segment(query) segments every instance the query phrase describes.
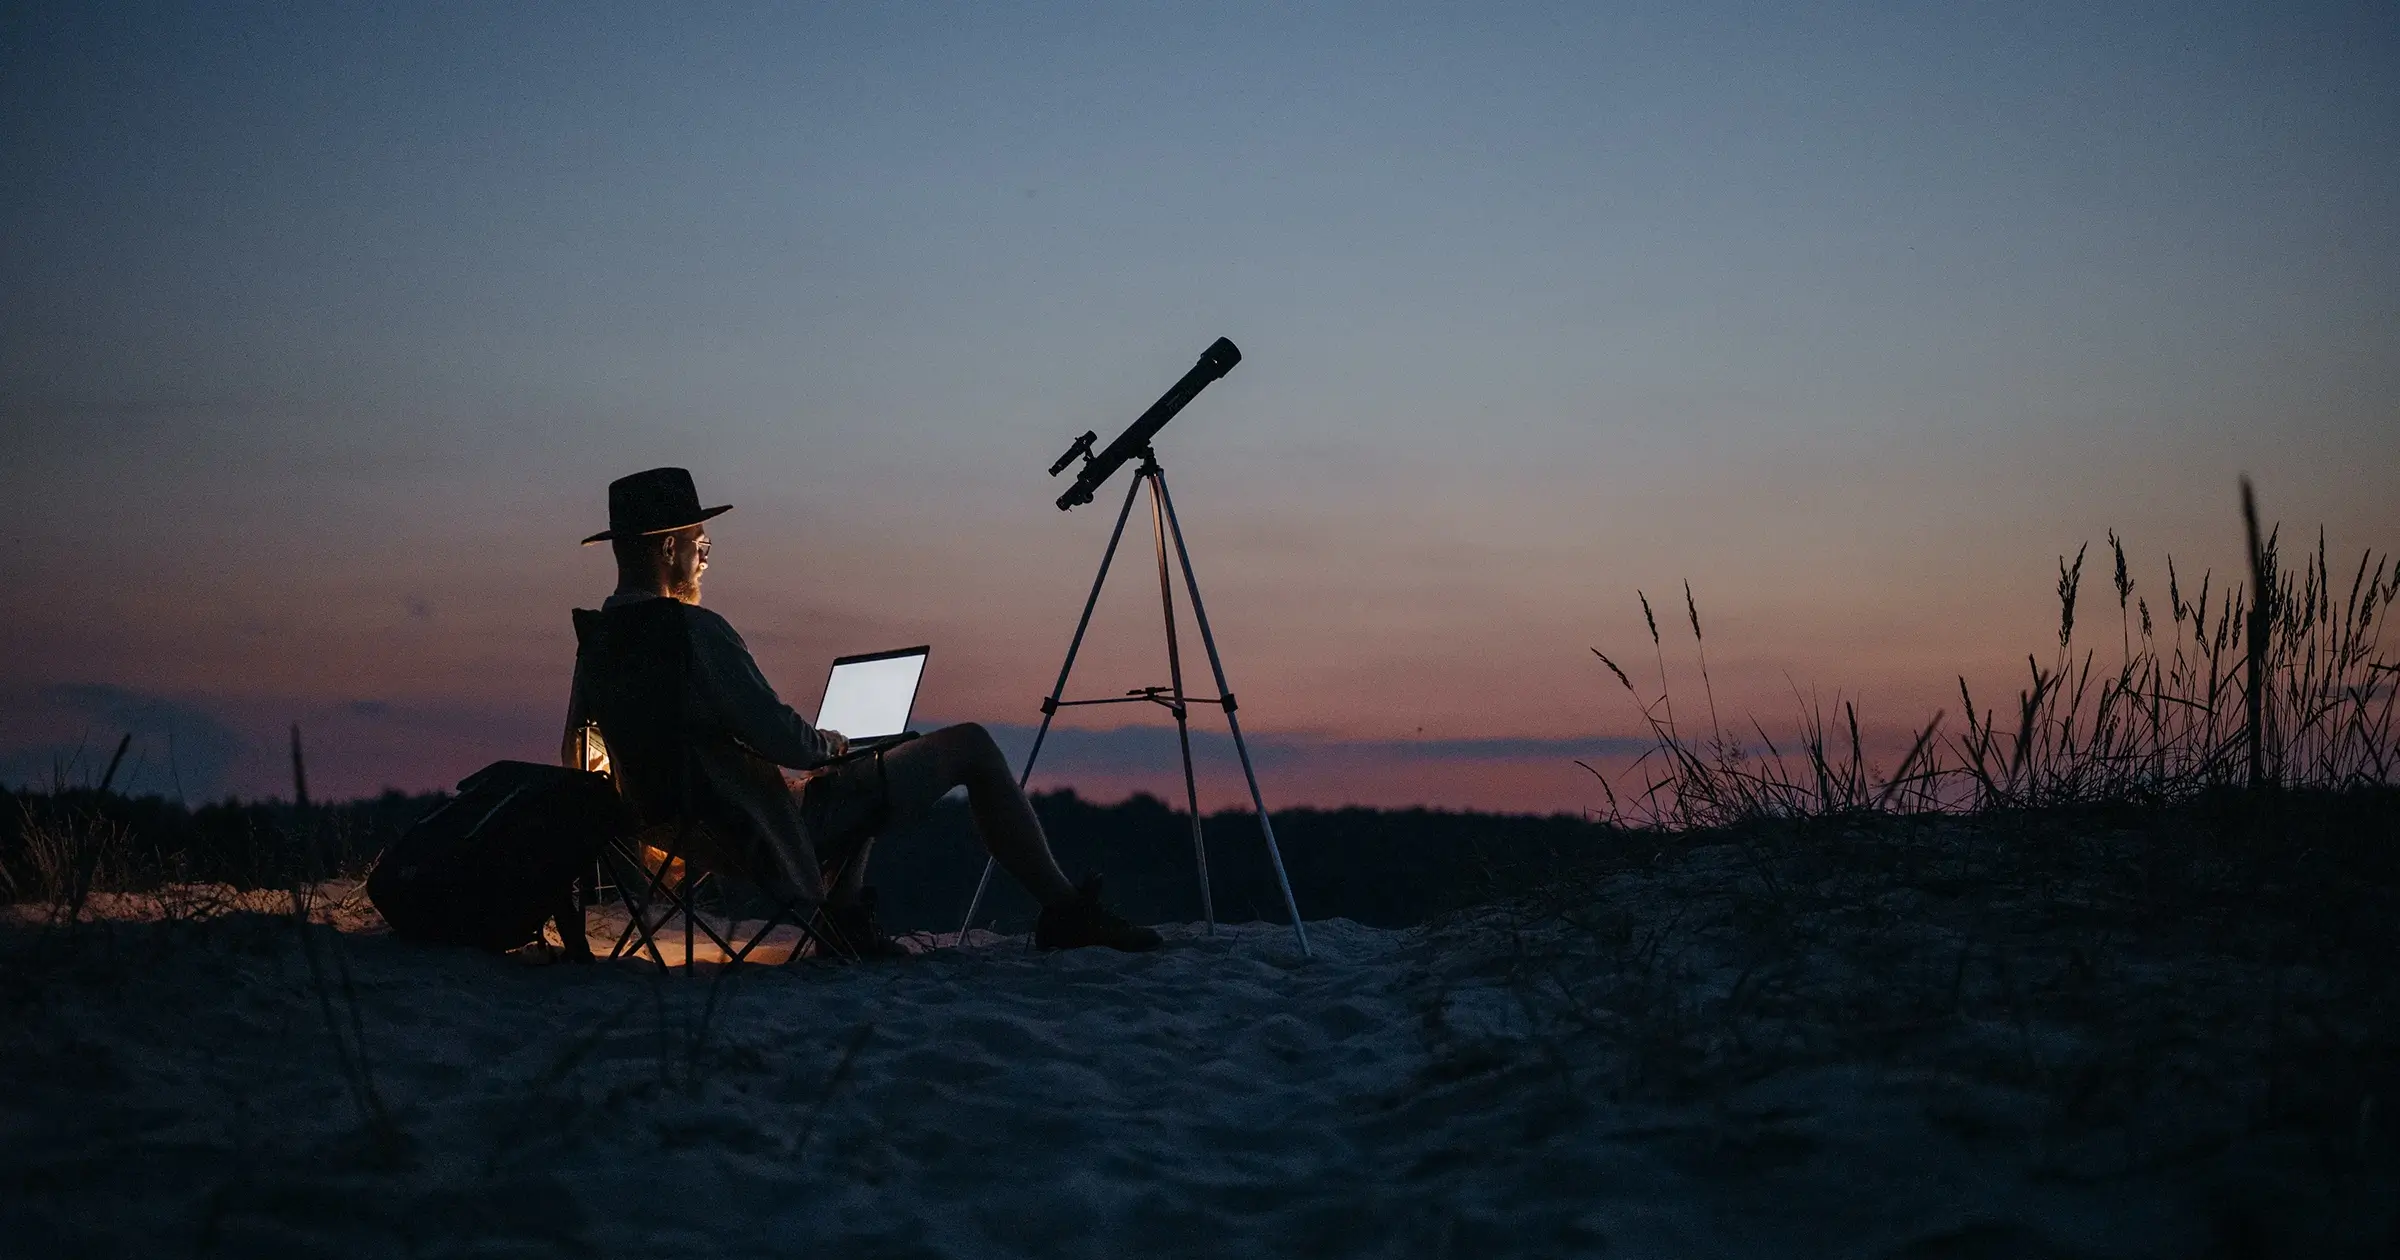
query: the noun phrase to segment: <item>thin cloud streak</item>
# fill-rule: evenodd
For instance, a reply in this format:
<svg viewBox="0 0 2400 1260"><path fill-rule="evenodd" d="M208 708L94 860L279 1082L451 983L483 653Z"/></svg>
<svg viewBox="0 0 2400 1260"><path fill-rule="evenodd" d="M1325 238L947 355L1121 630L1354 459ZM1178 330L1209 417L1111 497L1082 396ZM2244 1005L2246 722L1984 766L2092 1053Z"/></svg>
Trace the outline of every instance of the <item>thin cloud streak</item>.
<svg viewBox="0 0 2400 1260"><path fill-rule="evenodd" d="M1304 770L1311 766L1371 762L1404 764L1441 763L1508 763L1638 755L1650 746L1644 739L1596 734L1569 738L1509 737L1426 739L1357 739L1299 734L1244 732L1254 765L1260 769ZM1171 725L1101 729L1053 729L1044 741L1038 768L1047 777L1080 771L1111 774L1168 768L1180 764L1176 735ZM1235 766L1239 762L1229 734L1195 729L1191 736L1195 763ZM985 724L1014 764L1022 768L1038 728L1014 724Z"/></svg>
<svg viewBox="0 0 2400 1260"><path fill-rule="evenodd" d="M127 735L134 737L112 787L125 793L182 796L202 801L222 795L233 784L235 769L251 741L213 709L174 697L104 683L80 682L11 691L4 699L12 719L0 727L0 783L38 787L91 785L100 780L117 740Z"/></svg>

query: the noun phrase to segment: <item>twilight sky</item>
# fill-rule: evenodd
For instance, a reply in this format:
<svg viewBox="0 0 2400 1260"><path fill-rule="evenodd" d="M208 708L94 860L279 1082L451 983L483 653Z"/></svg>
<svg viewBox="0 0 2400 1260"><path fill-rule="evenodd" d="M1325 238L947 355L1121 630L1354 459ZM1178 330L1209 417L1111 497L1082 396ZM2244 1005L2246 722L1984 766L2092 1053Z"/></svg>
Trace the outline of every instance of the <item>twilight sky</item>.
<svg viewBox="0 0 2400 1260"><path fill-rule="evenodd" d="M688 465L721 517L707 593L805 713L834 653L933 643L921 718L1026 727L1050 684L1124 483L1064 515L1043 469L1076 432L1116 433L1221 334L1246 353L1160 440L1271 804L1420 803L1551 810L1594 802L1571 757L1610 754L1636 715L1586 647L1649 663L1635 590L1679 612L1683 579L1698 591L1718 704L1781 725L1798 690L1853 697L1884 740L1953 699L1960 673L1997 693L2054 632L2055 556L2119 529L2148 592L2179 568L2238 567L2237 474L2256 477L2267 513L2349 552L2400 545L2400 9L2365 5L958 6L602 6L5 5L0 33L0 778L40 780L136 730L134 789L205 797L285 791L281 729L302 722L321 795L443 786L494 757L551 755L574 646L566 610L606 595L605 482L656 463ZM1166 680L1143 533L1078 669L1084 695ZM1157 728L1066 739L1036 781L1110 795L1176 783ZM1694 695L1688 631L1665 665ZM1208 799L1239 794L1217 758Z"/></svg>

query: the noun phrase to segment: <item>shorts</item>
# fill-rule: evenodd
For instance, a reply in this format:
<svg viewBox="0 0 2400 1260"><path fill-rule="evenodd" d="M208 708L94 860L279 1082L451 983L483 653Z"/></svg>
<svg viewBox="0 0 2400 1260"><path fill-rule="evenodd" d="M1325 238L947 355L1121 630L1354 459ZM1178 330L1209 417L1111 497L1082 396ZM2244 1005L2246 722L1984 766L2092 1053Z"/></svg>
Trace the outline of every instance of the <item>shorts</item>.
<svg viewBox="0 0 2400 1260"><path fill-rule="evenodd" d="M821 867L830 873L848 863L888 822L891 812L888 780L881 751L814 772L800 782L796 789L801 817Z"/></svg>

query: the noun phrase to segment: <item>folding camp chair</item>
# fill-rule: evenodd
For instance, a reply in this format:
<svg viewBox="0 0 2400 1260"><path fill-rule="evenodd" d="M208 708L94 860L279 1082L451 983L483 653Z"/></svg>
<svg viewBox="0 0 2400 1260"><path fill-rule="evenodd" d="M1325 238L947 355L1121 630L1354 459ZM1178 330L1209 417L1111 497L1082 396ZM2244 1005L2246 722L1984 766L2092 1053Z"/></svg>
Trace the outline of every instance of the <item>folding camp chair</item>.
<svg viewBox="0 0 2400 1260"><path fill-rule="evenodd" d="M725 886L729 876L691 857L690 833L699 825L686 817L654 821L649 827L610 837L602 849L586 890L595 897L601 886L613 887L628 913L628 927L614 943L609 956L612 961L640 948L662 967L669 965L656 937L676 918L683 918L684 964L690 966L696 954L696 934L707 938L731 963L744 962L773 931L789 922L801 935L788 961L799 958L803 948L813 948L817 954L855 960L859 943L845 940L820 904L803 914L804 897L777 898L767 892L770 909L760 926L737 945L738 925ZM590 728L579 733L579 759L587 769L610 772L606 751L595 756ZM838 865L822 873L824 888L837 888L868 848L861 844ZM701 895L715 890L725 922L721 933L700 910ZM765 894L773 881L736 875L736 879ZM623 792L623 781L611 774L610 780Z"/></svg>
<svg viewBox="0 0 2400 1260"><path fill-rule="evenodd" d="M854 956L818 906L808 907L788 878L777 873L737 869L741 862L718 844L694 845L707 828L708 802L698 790L694 737L680 723L690 658L680 605L660 599L605 612L574 611L581 670L588 661L593 672L584 676L590 721L578 735L585 769L605 769L638 823L633 837L606 846L600 863L627 905L630 923L610 954L619 958L638 945L663 967L667 963L656 936L677 916L684 920L685 963L693 960L696 934L704 934L730 961L743 962L775 928L789 922L799 929L803 944L825 955ZM736 946L736 922L728 912L722 934L700 912L700 895L708 881L745 883L768 894L770 912L761 928ZM760 759L750 769L782 786L779 770ZM591 737L596 724L602 745L596 757ZM761 862L773 859L753 854L746 860Z"/></svg>

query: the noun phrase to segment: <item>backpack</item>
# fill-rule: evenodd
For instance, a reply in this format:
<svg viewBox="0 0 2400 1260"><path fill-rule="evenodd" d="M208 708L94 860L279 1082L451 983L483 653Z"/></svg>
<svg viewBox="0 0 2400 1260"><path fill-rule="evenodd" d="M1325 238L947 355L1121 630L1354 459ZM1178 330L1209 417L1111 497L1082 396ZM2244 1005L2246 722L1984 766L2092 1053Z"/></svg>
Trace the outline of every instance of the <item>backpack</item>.
<svg viewBox="0 0 2400 1260"><path fill-rule="evenodd" d="M544 921L559 914L569 953L583 953L580 918L573 899L574 880L590 872L606 843L631 831L631 818L606 774L517 761L499 761L461 780L452 800L409 827L383 851L367 875L365 892L397 936L414 941L506 951L538 940Z"/></svg>

